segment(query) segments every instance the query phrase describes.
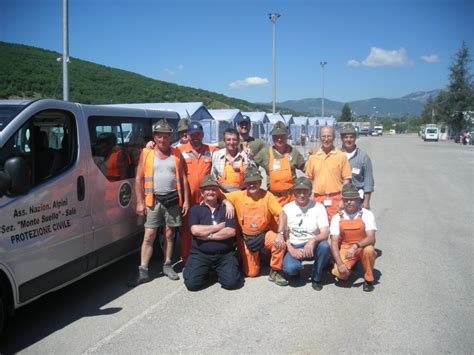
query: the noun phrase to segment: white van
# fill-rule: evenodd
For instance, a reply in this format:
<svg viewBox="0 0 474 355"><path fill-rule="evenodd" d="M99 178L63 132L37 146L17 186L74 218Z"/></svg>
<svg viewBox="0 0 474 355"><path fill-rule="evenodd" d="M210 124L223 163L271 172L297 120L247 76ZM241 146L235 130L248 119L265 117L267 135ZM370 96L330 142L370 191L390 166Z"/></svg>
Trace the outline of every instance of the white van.
<svg viewBox="0 0 474 355"><path fill-rule="evenodd" d="M0 325L1 329L6 315L12 314L15 309L89 274L139 249L143 229L135 213L134 177L139 155L144 143L152 137L151 125L160 119L165 117L175 128L179 119L177 112L76 104L57 100L42 99L35 101L0 101Z"/></svg>
<svg viewBox="0 0 474 355"><path fill-rule="evenodd" d="M424 131L422 135L422 137L424 140L425 141L438 141L439 139L439 128L435 125L427 125L424 129Z"/></svg>

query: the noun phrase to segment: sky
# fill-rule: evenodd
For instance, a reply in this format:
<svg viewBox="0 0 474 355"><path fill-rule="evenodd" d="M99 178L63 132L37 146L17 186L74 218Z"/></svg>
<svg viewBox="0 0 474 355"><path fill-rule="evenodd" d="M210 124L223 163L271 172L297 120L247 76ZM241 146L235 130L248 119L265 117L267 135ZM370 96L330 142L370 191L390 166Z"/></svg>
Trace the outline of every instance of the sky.
<svg viewBox="0 0 474 355"><path fill-rule="evenodd" d="M275 25L276 102L323 97L327 99L346 102L377 97L396 98L418 91L427 91L445 88L449 82L449 67L464 40L474 58L474 0L194 0L69 0L69 56L84 60L137 73L147 77L190 87L203 89L252 102L273 102L273 25L269 18L269 12L281 14ZM62 0L0 0L0 41L30 45L62 53ZM328 63L322 69L320 62Z"/></svg>

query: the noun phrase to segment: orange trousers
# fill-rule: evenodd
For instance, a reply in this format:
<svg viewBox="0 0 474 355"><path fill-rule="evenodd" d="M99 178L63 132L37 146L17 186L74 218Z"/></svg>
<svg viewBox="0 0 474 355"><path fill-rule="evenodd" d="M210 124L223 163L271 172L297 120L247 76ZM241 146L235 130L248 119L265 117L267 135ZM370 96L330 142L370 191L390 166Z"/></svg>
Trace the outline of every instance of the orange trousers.
<svg viewBox="0 0 474 355"><path fill-rule="evenodd" d="M260 265L259 261L260 253L259 251L251 252L247 247L243 238L239 237L237 243L237 247L242 257L243 269L244 274L249 277L254 277L258 276L260 269ZM274 241L278 234L273 231L268 231L265 235L264 244L264 248L271 254L270 263L271 270L282 271L283 263L283 259L286 249L285 243L280 250L277 250L274 245Z"/></svg>
<svg viewBox="0 0 474 355"><path fill-rule="evenodd" d="M185 264L190 253L192 246L192 236L189 225L189 213L185 215L187 216L182 217L182 223L180 227L180 255L183 262Z"/></svg>
<svg viewBox="0 0 474 355"><path fill-rule="evenodd" d="M352 259L346 259L346 253L349 248L352 244L346 244L342 243L340 250L340 257L342 261L345 265L349 271L347 273L341 274L338 269L335 263L331 273L342 280L347 280L351 274L351 270L357 262L357 261L361 260L364 272L364 279L371 282L374 281L373 271L374 263L375 265L376 253L373 245L369 245L361 249L362 248L357 249Z"/></svg>
<svg viewBox="0 0 474 355"><path fill-rule="evenodd" d="M339 206L341 202L341 194L339 193L333 193L335 194L323 195L315 195L314 198L315 201L320 203L324 205L328 216L328 220L330 224L332 218L339 210ZM330 200L332 201L330 206L326 206L324 203L325 200Z"/></svg>

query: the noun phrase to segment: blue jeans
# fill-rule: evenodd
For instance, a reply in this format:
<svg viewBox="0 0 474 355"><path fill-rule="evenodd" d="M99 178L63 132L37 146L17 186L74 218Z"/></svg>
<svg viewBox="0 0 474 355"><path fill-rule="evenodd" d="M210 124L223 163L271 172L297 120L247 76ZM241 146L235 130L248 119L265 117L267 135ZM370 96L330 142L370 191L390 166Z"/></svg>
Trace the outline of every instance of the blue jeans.
<svg viewBox="0 0 474 355"><path fill-rule="evenodd" d="M331 255L330 248L328 241L324 240L316 244L313 251L314 258L313 259L314 261L312 273L312 281L320 283L321 281L322 270L327 266L330 260ZM287 275L292 276L298 276L302 267L302 260L295 259L291 254L287 251L284 257L283 262L283 270ZM304 244L292 245L294 248L299 249L304 248L306 243L302 243Z"/></svg>

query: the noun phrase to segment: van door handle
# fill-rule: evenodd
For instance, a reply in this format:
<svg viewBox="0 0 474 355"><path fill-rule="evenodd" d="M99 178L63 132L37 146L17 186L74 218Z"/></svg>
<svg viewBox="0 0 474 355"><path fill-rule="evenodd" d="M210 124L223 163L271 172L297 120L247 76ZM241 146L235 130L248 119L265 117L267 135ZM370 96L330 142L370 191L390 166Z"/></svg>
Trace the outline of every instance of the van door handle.
<svg viewBox="0 0 474 355"><path fill-rule="evenodd" d="M79 176L77 179L77 191L78 201L80 201L84 200L85 196L85 185L84 178L83 176Z"/></svg>

